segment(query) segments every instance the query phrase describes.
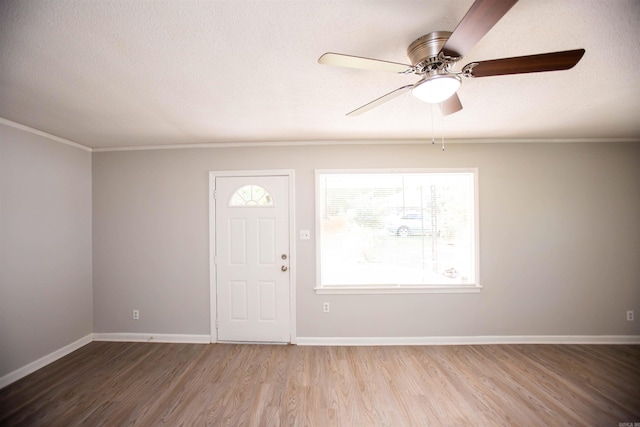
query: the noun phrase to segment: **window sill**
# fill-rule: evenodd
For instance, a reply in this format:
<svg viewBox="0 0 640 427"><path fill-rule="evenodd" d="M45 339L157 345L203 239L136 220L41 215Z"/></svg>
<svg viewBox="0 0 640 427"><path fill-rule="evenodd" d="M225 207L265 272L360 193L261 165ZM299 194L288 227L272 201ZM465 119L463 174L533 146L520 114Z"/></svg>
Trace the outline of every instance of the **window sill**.
<svg viewBox="0 0 640 427"><path fill-rule="evenodd" d="M483 287L479 285L445 285L423 286L334 286L315 287L316 294L417 294L438 293L442 294L465 293L479 293Z"/></svg>

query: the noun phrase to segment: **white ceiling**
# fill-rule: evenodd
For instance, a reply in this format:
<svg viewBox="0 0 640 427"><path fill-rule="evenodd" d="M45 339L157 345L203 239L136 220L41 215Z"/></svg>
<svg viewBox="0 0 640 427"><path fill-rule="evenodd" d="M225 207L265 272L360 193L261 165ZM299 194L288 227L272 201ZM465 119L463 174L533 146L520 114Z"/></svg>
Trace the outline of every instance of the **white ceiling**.
<svg viewBox="0 0 640 427"><path fill-rule="evenodd" d="M567 71L472 79L465 79L458 93L465 109L444 119L437 110L432 119L431 106L405 94L359 117L345 117L345 113L403 85L417 81L417 77L333 67L316 63L320 54L330 51L407 63L406 48L415 38L436 30L452 30L474 1L470 0L401 0L147 1L135 0L85 1L3 0L0 4L0 117L92 148L232 142L388 139L430 139L433 133L449 139L628 139L640 141L640 1L632 0L520 0L455 68L472 61L581 48L587 52L577 67Z"/></svg>

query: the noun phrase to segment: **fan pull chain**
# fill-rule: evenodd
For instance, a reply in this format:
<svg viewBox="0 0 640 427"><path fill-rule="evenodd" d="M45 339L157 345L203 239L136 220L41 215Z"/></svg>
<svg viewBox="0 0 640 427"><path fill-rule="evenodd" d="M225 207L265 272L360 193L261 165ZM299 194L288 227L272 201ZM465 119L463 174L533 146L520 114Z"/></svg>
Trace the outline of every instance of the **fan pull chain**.
<svg viewBox="0 0 640 427"><path fill-rule="evenodd" d="M434 104L431 104L431 118L432 136L432 141L431 139L432 145L435 145L435 138L434 119Z"/></svg>
<svg viewBox="0 0 640 427"><path fill-rule="evenodd" d="M431 142L434 146L436 142L435 138L434 109L435 104L431 102L431 125L432 135ZM441 116L440 123L442 150L443 151L445 151L444 134L444 129L443 116Z"/></svg>
<svg viewBox="0 0 640 427"><path fill-rule="evenodd" d="M442 149L443 153L445 151L444 134L444 115L441 115L441 133Z"/></svg>

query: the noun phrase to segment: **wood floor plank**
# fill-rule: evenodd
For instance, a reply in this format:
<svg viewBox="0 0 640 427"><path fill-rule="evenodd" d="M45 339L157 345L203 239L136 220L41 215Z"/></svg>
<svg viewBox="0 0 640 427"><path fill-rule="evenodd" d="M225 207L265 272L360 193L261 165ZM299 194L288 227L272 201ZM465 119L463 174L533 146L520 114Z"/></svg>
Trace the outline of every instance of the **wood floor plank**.
<svg viewBox="0 0 640 427"><path fill-rule="evenodd" d="M265 426L409 426L438 425L510 426L530 425L615 425L640 421L640 346L600 345L507 345L372 347L312 347L222 344L178 344L93 342L36 372L0 390L0 426L146 425Z"/></svg>

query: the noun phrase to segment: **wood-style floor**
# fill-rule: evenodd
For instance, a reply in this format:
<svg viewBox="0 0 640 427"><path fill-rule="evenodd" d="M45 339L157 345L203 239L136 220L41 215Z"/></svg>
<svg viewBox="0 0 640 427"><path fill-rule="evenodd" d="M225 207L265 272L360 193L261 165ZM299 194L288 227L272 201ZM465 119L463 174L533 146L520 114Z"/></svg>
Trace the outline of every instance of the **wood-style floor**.
<svg viewBox="0 0 640 427"><path fill-rule="evenodd" d="M0 425L55 426L187 425L238 426L486 426L502 425L517 426L618 426L622 423L640 422L640 346L588 345L524 345L369 347L316 347L214 344L210 345L93 342L44 368L0 390Z"/></svg>

